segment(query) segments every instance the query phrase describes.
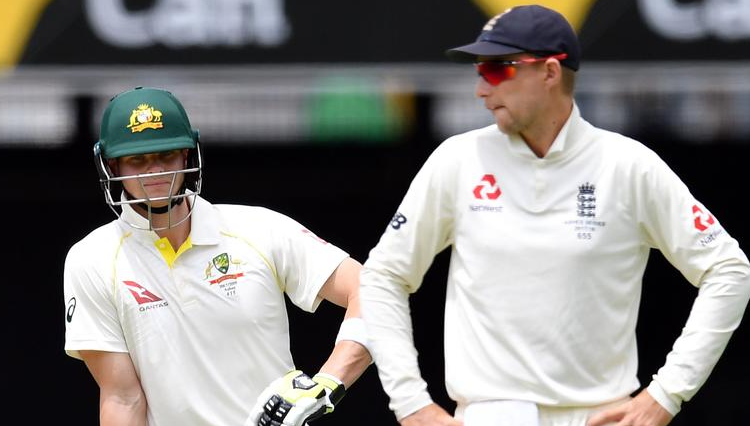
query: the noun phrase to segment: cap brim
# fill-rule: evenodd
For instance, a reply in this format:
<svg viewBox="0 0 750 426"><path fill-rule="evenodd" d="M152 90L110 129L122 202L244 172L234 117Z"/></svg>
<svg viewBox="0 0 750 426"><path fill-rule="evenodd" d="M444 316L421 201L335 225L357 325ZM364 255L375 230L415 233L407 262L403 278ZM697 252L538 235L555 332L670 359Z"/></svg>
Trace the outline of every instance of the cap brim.
<svg viewBox="0 0 750 426"><path fill-rule="evenodd" d="M132 141L109 150L104 150L103 157L108 159L134 155L145 154L168 151L179 149L191 149L196 147L195 141L186 137L164 139Z"/></svg>
<svg viewBox="0 0 750 426"><path fill-rule="evenodd" d="M484 41L478 41L473 43L447 50L445 53L448 58L456 62L477 62L478 57L495 57L525 52L517 47Z"/></svg>

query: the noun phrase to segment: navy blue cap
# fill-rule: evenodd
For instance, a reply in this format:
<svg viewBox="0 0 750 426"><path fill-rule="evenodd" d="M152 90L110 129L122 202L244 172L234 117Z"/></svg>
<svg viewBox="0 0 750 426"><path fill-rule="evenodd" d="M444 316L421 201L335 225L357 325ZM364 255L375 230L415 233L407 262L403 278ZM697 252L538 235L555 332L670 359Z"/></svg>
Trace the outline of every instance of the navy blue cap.
<svg viewBox="0 0 750 426"><path fill-rule="evenodd" d="M556 11L539 5L526 5L511 8L489 20L474 43L447 50L446 55L452 60L458 62L477 62L478 57L490 57L507 55L519 53L530 53L540 55L547 55L563 53L567 53L567 58L561 61L561 64L575 71L579 69L580 61L580 47L576 33L563 15Z"/></svg>

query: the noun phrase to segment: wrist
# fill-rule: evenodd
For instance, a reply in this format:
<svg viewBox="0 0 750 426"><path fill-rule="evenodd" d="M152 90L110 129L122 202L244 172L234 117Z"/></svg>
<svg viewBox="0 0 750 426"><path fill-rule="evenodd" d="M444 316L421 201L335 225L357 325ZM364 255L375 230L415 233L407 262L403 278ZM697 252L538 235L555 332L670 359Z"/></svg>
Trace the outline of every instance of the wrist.
<svg viewBox="0 0 750 426"><path fill-rule="evenodd" d="M344 396L346 392L346 387L342 381L333 375L326 373L320 372L312 377L312 380L327 389L328 396L332 404L337 405Z"/></svg>
<svg viewBox="0 0 750 426"><path fill-rule="evenodd" d="M651 397L668 412L673 416L677 415L681 408L681 401L676 399L667 393L657 381L653 380L649 385L646 390Z"/></svg>
<svg viewBox="0 0 750 426"><path fill-rule="evenodd" d="M434 403L428 392L424 391L418 393L407 399L399 401L398 405L394 404L393 400L391 400L390 408L392 409L398 421L401 421L406 417Z"/></svg>
<svg viewBox="0 0 750 426"><path fill-rule="evenodd" d="M343 340L355 341L369 350L368 346L369 342L364 320L358 317L351 317L343 320L340 326L340 328L335 340L336 344Z"/></svg>

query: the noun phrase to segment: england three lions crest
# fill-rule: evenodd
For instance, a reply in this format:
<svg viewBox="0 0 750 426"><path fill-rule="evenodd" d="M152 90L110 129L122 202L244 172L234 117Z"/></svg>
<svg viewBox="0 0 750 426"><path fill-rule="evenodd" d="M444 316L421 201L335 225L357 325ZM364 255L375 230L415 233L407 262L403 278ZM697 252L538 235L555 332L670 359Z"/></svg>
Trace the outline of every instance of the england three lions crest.
<svg viewBox="0 0 750 426"><path fill-rule="evenodd" d="M587 182L578 187L579 191L577 198L577 214L579 217L592 218L596 216L596 206L595 185Z"/></svg>

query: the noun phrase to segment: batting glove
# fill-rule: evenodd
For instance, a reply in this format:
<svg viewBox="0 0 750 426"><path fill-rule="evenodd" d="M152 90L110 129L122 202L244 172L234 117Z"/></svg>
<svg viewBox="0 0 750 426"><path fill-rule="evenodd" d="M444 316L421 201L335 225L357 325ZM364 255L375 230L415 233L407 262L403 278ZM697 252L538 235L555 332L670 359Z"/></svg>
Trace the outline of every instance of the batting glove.
<svg viewBox="0 0 750 426"><path fill-rule="evenodd" d="M345 393L345 387L339 379L324 373L318 373L312 379L300 370L295 370L274 381L260 394L244 426L302 426L315 419L332 412L335 406L343 397Z"/></svg>

